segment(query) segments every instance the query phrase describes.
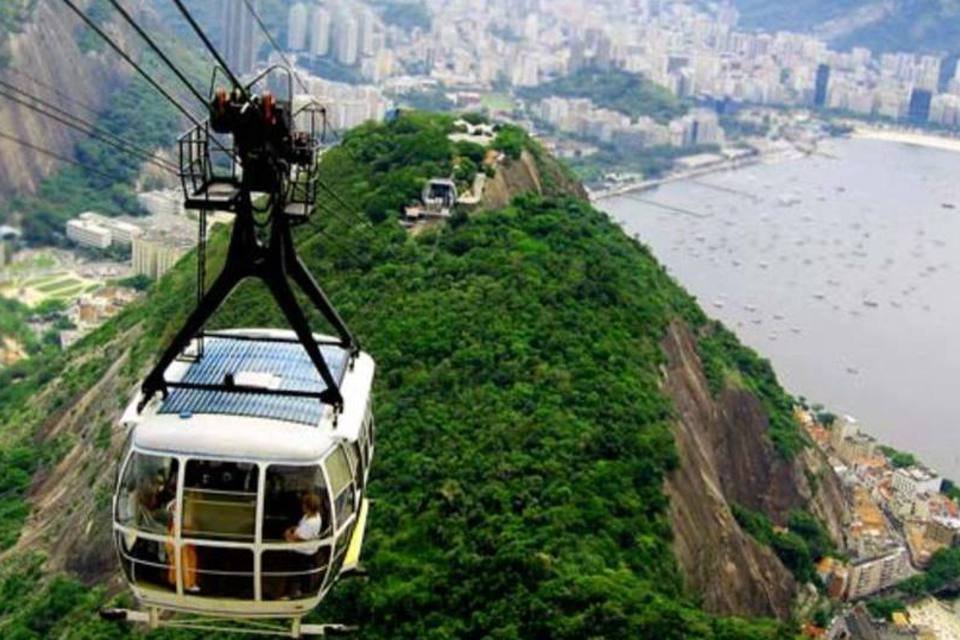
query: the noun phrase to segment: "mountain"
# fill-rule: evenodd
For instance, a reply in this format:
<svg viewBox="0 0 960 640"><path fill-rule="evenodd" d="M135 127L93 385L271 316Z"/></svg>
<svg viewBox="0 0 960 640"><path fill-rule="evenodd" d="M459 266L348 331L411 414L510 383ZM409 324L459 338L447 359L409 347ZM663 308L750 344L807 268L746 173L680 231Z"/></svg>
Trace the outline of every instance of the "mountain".
<svg viewBox="0 0 960 640"><path fill-rule="evenodd" d="M734 4L741 13L741 25L747 28L758 28L766 30L788 30L815 33L828 40L833 46L844 49L856 46L868 47L876 52L901 51L940 54L957 53L960 40L960 4L952 0L799 0L793 2L768 2L761 0L734 0Z"/></svg>
<svg viewBox="0 0 960 640"><path fill-rule="evenodd" d="M364 638L631 638L766 639L794 637L789 619L798 579L810 578L814 539L837 533L844 504L833 472L807 445L770 365L707 316L642 245L589 205L573 177L518 128L504 127L493 144L504 159L493 168L491 198L477 210L411 236L396 223L397 211L417 195L426 177L451 174L468 183L487 155L477 145L450 142L451 118L408 112L388 124L360 126L322 158L321 175L351 208L326 200L313 223L298 229L298 247L309 266L378 363L377 400L378 454L368 491L375 500L365 554L369 579L342 583L316 615L321 620L361 624ZM94 618L97 605L124 596L110 543L110 499L122 434L112 427L136 383L187 312L193 295L195 257L188 256L141 300L62 355L4 373L0 382L0 540L0 622L7 637L125 638L126 633ZM216 326L271 326L281 319L258 285L239 290L217 317ZM746 523L760 517L783 527L769 546L753 536ZM222 259L226 236L222 228L211 242L212 267Z"/></svg>

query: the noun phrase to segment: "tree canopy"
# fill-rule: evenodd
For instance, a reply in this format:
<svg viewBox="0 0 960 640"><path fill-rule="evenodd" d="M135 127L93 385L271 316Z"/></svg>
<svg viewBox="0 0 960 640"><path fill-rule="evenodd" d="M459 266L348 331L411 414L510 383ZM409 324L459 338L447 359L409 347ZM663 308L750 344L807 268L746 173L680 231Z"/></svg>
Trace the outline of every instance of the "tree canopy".
<svg viewBox="0 0 960 640"><path fill-rule="evenodd" d="M297 231L301 254L378 364L376 417L379 431L369 493L375 499L364 556L370 579L339 583L315 617L361 625L363 638L553 638L771 639L792 637L792 628L769 621L717 617L704 613L685 587L673 556L662 481L678 462L673 440L674 407L661 388L662 340L669 323L681 319L700 332L707 327L707 317L643 247L585 201L567 196L520 195L509 207L459 217L455 223L410 237L397 226L391 198L397 186L409 190L424 176L452 166L457 150L446 141L449 118L406 113L393 123L361 127L324 156L320 171L342 200L339 212L323 213ZM22 381L18 392L0 387L0 422L27 432L41 423L55 402L66 402L115 362L120 338L139 326L139 336L122 371L131 384L184 316L193 280L191 256L147 291L147 295L64 356ZM103 594L78 590L69 578L40 576L38 565L24 560L0 585L0 614L20 637L122 637L92 615ZM215 319L215 327L276 325L281 317L259 285L241 287ZM731 346L711 355L725 367L741 367L745 378L766 371ZM222 258L226 237L221 231L211 243L211 269ZM0 458L0 473L17 465ZM776 380L750 382L761 390ZM536 162L553 162L536 151ZM156 637L192 637L185 632ZM39 462L28 461L26 477Z"/></svg>

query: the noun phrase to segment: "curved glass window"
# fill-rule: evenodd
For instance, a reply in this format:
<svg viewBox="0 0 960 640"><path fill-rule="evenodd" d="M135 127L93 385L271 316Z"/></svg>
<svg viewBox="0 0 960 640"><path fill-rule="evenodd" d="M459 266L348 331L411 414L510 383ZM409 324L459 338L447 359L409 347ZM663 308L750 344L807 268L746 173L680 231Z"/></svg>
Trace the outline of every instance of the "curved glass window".
<svg viewBox="0 0 960 640"><path fill-rule="evenodd" d="M182 537L189 538L243 542L254 542L256 523L257 492L259 484L259 469L256 464L250 463L193 459L186 462L184 482L182 518Z"/></svg>
<svg viewBox="0 0 960 640"><path fill-rule="evenodd" d="M135 452L131 456L124 471L117 500L117 521L121 525L156 534L172 534L172 525L175 502L178 467L178 460L172 457L151 455Z"/></svg>
<svg viewBox="0 0 960 640"><path fill-rule="evenodd" d="M297 599L315 597L319 591L330 563L330 546L326 544L318 546L315 551L307 549L302 552L290 550L265 550L261 555L262 600Z"/></svg>
<svg viewBox="0 0 960 640"><path fill-rule="evenodd" d="M320 465L297 466L287 465L270 465L267 469L265 478L263 536L263 542L300 542L320 539L330 535L332 522L329 505L329 495Z"/></svg>
<svg viewBox="0 0 960 640"><path fill-rule="evenodd" d="M173 544L147 539L134 533L128 534L117 532L117 547L119 551L123 570L129 582L144 586L149 586L176 592L176 570L173 564L171 554Z"/></svg>
<svg viewBox="0 0 960 640"><path fill-rule="evenodd" d="M340 528L353 513L355 508L355 492L352 474L347 457L342 446L336 449L327 459L326 463L334 499L337 527Z"/></svg>

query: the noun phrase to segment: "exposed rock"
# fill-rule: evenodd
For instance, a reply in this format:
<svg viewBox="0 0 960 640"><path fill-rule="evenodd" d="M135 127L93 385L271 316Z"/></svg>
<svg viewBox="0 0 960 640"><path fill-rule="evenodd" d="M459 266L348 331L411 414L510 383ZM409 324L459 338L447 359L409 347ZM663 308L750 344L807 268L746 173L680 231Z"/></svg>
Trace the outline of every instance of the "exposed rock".
<svg viewBox="0 0 960 640"><path fill-rule="evenodd" d="M724 445L737 431L736 418L756 419L760 416L748 406L740 417L729 414L712 399L692 337L686 327L678 323L670 328L664 344L668 361L665 388L676 404L680 419L675 430L680 466L666 481L665 490L671 500L670 517L675 536L675 552L689 588L703 598L704 607L711 612L787 617L795 590L794 578L769 549L762 546L741 530L731 514L722 478L732 461L725 456L733 447ZM744 442L750 442L757 436L751 431L744 431Z"/></svg>
<svg viewBox="0 0 960 640"><path fill-rule="evenodd" d="M30 22L25 24L22 33L12 35L9 40L11 59L6 71L0 72L0 79L57 105L59 109L88 120L97 117L75 103L59 97L47 89L31 82L28 77L53 87L81 102L99 109L110 94L110 89L120 77L119 59L111 53L83 53L77 44L80 22L63 4L39 1ZM74 143L83 135L9 100L0 100L0 130L38 146L68 157L72 155ZM6 140L0 140L0 192L34 192L42 179L62 163L55 159ZM123 44L122 32L111 29Z"/></svg>
<svg viewBox="0 0 960 640"><path fill-rule="evenodd" d="M537 158L529 150L524 150L518 160L506 158L497 165L495 175L485 183L482 206L488 208L500 208L508 205L513 197L522 193L534 193L542 195L570 195L587 199L586 192L581 184L565 172L563 168L552 158Z"/></svg>
<svg viewBox="0 0 960 640"><path fill-rule="evenodd" d="M730 505L736 503L764 513L778 524L786 524L791 509L807 508L824 521L837 541L845 511L842 489L832 469L811 450L789 462L778 454L766 435L768 421L760 401L747 391L727 389L714 399L704 376L694 337L683 323L673 323L663 343L667 358L665 389L674 400L679 418L675 433L681 467L668 478L665 489L671 499L670 517L675 534L675 551L689 587L703 598L705 609L718 613L788 617L796 589L793 577L772 552L741 530L732 515ZM808 475L817 477L816 492L811 488Z"/></svg>

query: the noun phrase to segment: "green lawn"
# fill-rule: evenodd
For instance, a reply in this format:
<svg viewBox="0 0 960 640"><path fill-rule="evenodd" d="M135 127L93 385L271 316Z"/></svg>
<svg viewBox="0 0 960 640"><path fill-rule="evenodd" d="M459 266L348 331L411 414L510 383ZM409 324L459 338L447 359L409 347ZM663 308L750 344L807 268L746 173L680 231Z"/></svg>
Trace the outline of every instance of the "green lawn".
<svg viewBox="0 0 960 640"><path fill-rule="evenodd" d="M490 110L509 111L513 109L514 102L509 95L501 93L491 93L481 96L481 103L483 107Z"/></svg>
<svg viewBox="0 0 960 640"><path fill-rule="evenodd" d="M83 281L73 278L64 278L62 279L56 279L47 283L33 286L38 292L51 294L66 289L72 289L77 287L77 285L83 285Z"/></svg>

